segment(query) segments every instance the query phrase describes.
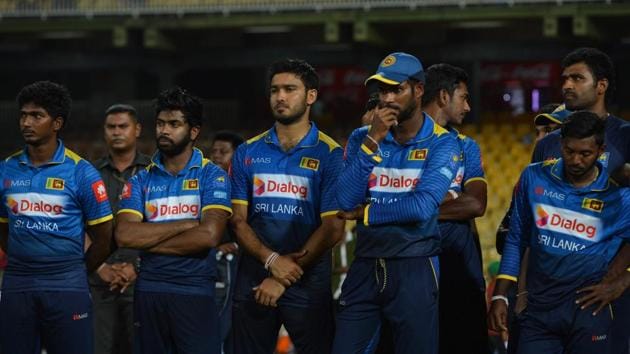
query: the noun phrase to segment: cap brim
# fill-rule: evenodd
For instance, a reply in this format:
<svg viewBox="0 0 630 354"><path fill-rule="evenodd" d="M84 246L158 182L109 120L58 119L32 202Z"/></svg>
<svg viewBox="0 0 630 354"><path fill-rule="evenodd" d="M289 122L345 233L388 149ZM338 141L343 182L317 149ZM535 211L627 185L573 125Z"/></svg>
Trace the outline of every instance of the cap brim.
<svg viewBox="0 0 630 354"><path fill-rule="evenodd" d="M364 85L367 85L370 81L375 80L382 82L389 85L399 85L403 82L401 81L397 81L390 78L385 77L383 73L378 73L371 76L367 79L365 80Z"/></svg>
<svg viewBox="0 0 630 354"><path fill-rule="evenodd" d="M535 115L534 122L535 124L540 125L549 124L549 122L558 124L562 124L562 121L555 117L551 114L547 113L543 113L536 116Z"/></svg>

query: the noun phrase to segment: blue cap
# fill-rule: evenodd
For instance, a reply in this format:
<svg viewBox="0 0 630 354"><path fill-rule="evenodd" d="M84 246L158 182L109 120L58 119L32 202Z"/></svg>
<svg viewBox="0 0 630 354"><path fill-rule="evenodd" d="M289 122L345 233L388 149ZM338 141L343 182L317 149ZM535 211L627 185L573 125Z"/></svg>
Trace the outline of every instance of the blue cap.
<svg viewBox="0 0 630 354"><path fill-rule="evenodd" d="M535 125L545 125L553 123L558 124L562 124L566 119L572 112L566 109L565 104L562 104L555 109L552 113L545 113L539 114L535 117L534 121Z"/></svg>
<svg viewBox="0 0 630 354"><path fill-rule="evenodd" d="M389 54L389 55L382 60L377 70L377 73L369 77L365 82L366 86L371 80L377 80L386 84L393 85L399 85L409 79L414 79L418 81L424 82L424 74L423 67L419 59L412 55L400 52Z"/></svg>

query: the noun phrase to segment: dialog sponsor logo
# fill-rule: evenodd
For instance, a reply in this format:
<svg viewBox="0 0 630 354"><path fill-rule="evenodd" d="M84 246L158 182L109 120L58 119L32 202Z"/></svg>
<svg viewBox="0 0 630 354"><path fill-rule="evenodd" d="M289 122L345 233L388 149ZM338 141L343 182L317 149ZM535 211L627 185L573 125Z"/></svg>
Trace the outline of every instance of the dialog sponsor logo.
<svg viewBox="0 0 630 354"><path fill-rule="evenodd" d="M145 217L150 221L156 221L177 220L198 218L200 211L200 199L198 195L189 195L185 196L173 196L166 198L161 198L150 200L145 203Z"/></svg>
<svg viewBox="0 0 630 354"><path fill-rule="evenodd" d="M368 187L371 192L378 192L401 193L412 191L419 182L422 173L422 169L407 169L385 168L380 168L378 167L373 169L368 180Z"/></svg>
<svg viewBox="0 0 630 354"><path fill-rule="evenodd" d="M539 228L551 231L574 236L581 239L598 242L601 237L601 232L603 225L601 219L592 216L561 208L559 208L544 204L536 204L536 224Z"/></svg>
<svg viewBox="0 0 630 354"><path fill-rule="evenodd" d="M62 196L34 193L19 193L17 194L11 194L7 196L7 206L13 215L32 216L55 218L63 215L66 197Z"/></svg>
<svg viewBox="0 0 630 354"><path fill-rule="evenodd" d="M292 175L270 174L255 174L253 180L253 189L255 197L266 197L285 198L301 200L308 200L309 195L310 183L309 179L305 177Z"/></svg>

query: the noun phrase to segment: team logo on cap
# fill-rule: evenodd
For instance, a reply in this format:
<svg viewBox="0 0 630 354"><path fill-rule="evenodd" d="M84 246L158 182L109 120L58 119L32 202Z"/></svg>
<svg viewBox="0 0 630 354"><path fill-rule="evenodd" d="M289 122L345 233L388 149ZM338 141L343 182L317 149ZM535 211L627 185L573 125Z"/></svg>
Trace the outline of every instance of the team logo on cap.
<svg viewBox="0 0 630 354"><path fill-rule="evenodd" d="M306 157L302 157L300 164L301 169L302 168L309 169L315 171L317 171L319 166L319 160L312 158Z"/></svg>
<svg viewBox="0 0 630 354"><path fill-rule="evenodd" d="M582 208L593 211L601 213L602 209L603 209L604 203L602 200L586 198L584 198L582 204Z"/></svg>
<svg viewBox="0 0 630 354"><path fill-rule="evenodd" d="M381 66L382 67L388 67L396 63L396 57L392 56L394 55L389 55L382 61Z"/></svg>
<svg viewBox="0 0 630 354"><path fill-rule="evenodd" d="M64 181L63 179L55 178L47 178L45 187L46 189L55 190L64 190Z"/></svg>
<svg viewBox="0 0 630 354"><path fill-rule="evenodd" d="M183 182L182 190L198 190L199 188L199 186L198 179L185 179Z"/></svg>

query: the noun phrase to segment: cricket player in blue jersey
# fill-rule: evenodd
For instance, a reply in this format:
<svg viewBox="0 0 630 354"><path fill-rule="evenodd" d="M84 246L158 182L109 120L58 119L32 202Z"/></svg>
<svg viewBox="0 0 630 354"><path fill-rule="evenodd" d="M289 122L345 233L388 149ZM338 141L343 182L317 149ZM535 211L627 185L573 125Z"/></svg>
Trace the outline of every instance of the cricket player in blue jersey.
<svg viewBox="0 0 630 354"><path fill-rule="evenodd" d="M230 183L226 172L203 157L201 151L193 147L201 129L203 112L200 100L179 87L161 92L156 101L156 140L158 150L153 157L150 165L131 179L124 188L117 217L116 238L121 246L142 250L140 269L135 289L134 314L136 333L134 341L135 353L181 353L220 354L220 338L215 299L216 259L214 250L223 235L227 221L232 212L230 200Z"/></svg>
<svg viewBox="0 0 630 354"><path fill-rule="evenodd" d="M298 352L302 354L330 354L333 332L331 278L331 248L342 237L344 222L336 216L338 209L335 194L336 181L342 167L342 148L320 130L309 120L311 109L318 96L319 78L313 67L303 60L287 59L273 63L269 69L270 106L276 122L272 128L240 145L233 158L231 174L234 215L231 222L242 250L234 297L233 318L234 354L272 354L274 350L280 326L284 324Z"/></svg>
<svg viewBox="0 0 630 354"><path fill-rule="evenodd" d="M374 114L371 126L357 129L350 136L346 150L345 166L337 185L337 198L342 211L340 217L358 220L355 257L342 288L333 350L334 354L373 353L378 342L381 324L384 320L392 327L395 353L438 353L438 278L437 255L440 251L440 237L437 223L439 208L459 167L460 148L455 137L422 112L421 101L424 90L424 72L421 62L410 54L398 52L389 55L382 60L375 75L368 78L365 83L377 83L380 103Z"/></svg>
<svg viewBox="0 0 630 354"><path fill-rule="evenodd" d="M112 251L112 214L104 184L95 168L65 146L57 136L70 116L71 98L67 89L61 85L46 81L40 81L26 86L18 93L19 125L26 147L12 155L0 164L0 196L2 204L0 211L0 244L8 256L8 265L4 274L0 304L0 352L8 354L29 354L40 353L42 345L52 354L84 354L93 352L92 306L87 277L98 268ZM90 235L92 243L84 254L85 231Z"/></svg>
<svg viewBox="0 0 630 354"><path fill-rule="evenodd" d="M463 69L447 64L437 64L427 68L425 88L422 106L425 112L457 139L461 149L461 164L449 188L449 192L440 206L439 223L442 251L439 257L440 265L440 353L488 353L486 296L479 240L473 218L484 216L487 202L487 183L484 176L479 145L471 138L459 133L452 125L461 125L466 115L470 110L468 88L468 75ZM455 334L459 340L452 340Z"/></svg>
<svg viewBox="0 0 630 354"><path fill-rule="evenodd" d="M614 316L625 316L615 311L609 303L621 295L630 284L630 273L624 271L630 264L617 255L621 244L629 239L630 216L626 212L630 206L630 190L618 187L609 177L599 158L604 152L604 123L594 112L579 111L571 115L561 128L561 159L530 165L522 174L514 196L514 209L489 316L490 326L496 330L506 330L507 302L506 292L518 279L522 253L526 247L530 247L527 275L528 305L518 320L520 331L517 353L564 353L568 354L589 353L617 353L612 349L611 332Z"/></svg>
<svg viewBox="0 0 630 354"><path fill-rule="evenodd" d="M616 85L614 66L609 56L595 48L579 48L570 53L563 59L561 64L563 81L562 92L566 108L571 111L585 110L592 112L605 121L605 143L604 151L600 156L600 161L614 180L624 186L630 186L630 138L630 123L608 113L607 105L611 103L614 96ZM629 314L625 316L618 316L614 322L612 336L615 353L630 353L630 291L626 291L615 303L619 313ZM533 154L532 163L560 157L561 153L560 133L557 131L549 134L537 143ZM630 252L621 254L626 256L630 262Z"/></svg>

